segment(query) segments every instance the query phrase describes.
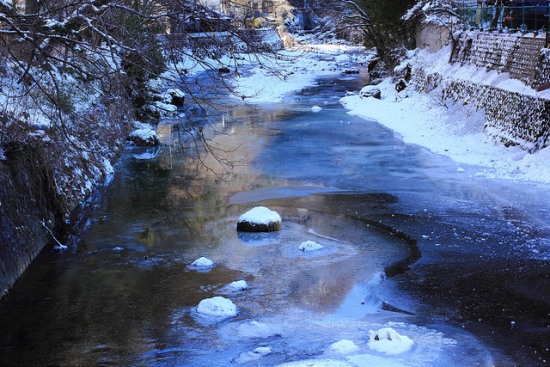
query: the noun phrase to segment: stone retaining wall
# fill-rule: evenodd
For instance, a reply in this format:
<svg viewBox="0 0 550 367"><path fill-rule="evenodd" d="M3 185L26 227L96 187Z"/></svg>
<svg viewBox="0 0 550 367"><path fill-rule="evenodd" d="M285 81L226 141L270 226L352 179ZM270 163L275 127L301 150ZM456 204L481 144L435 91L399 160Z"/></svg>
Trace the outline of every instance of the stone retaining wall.
<svg viewBox="0 0 550 367"><path fill-rule="evenodd" d="M528 89L526 94L466 80L463 76L443 75L437 72L430 72L421 68L413 71L414 81L420 91L429 93L437 88L440 98L474 106L476 110L486 110L485 133L497 142L507 146L518 145L531 152L550 146L550 99L540 97L536 90L550 87L550 50L544 48L544 39L517 35L494 33L486 33L475 31L456 35L451 53L450 64L468 64L509 73L510 77L520 80L534 89Z"/></svg>
<svg viewBox="0 0 550 367"><path fill-rule="evenodd" d="M528 35L523 35L519 33L511 34L492 32L473 31L460 33L456 36L453 42L453 50L450 63L472 64L478 67L485 67L491 70L496 70L509 73L512 78L517 79L536 89L545 84L550 83L550 59L546 45L546 40L544 36L536 36L532 33Z"/></svg>

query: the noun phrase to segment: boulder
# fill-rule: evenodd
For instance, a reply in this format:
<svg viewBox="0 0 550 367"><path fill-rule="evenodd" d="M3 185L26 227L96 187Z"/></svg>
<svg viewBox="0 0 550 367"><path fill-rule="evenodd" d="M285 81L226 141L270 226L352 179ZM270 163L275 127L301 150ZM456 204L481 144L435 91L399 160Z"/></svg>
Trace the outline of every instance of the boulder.
<svg viewBox="0 0 550 367"><path fill-rule="evenodd" d="M403 79L400 79L398 83L396 83L395 88L395 89L397 92L401 92L402 91L408 87L408 83Z"/></svg>
<svg viewBox="0 0 550 367"><path fill-rule="evenodd" d="M360 98L367 98L372 97L377 99L381 99L381 93L380 89L366 86L368 87L364 87L360 92Z"/></svg>
<svg viewBox="0 0 550 367"><path fill-rule="evenodd" d="M155 146L160 144L160 140L153 126L143 124L143 126L134 131L128 136L127 140L133 143L138 146Z"/></svg>
<svg viewBox="0 0 550 367"><path fill-rule="evenodd" d="M272 232L281 230L282 226L282 219L278 213L267 208L262 206L251 209L240 217L237 223L237 231L254 232Z"/></svg>
<svg viewBox="0 0 550 367"><path fill-rule="evenodd" d="M226 74L230 73L230 69L228 67L224 66L218 68L218 72L221 74Z"/></svg>
<svg viewBox="0 0 550 367"><path fill-rule="evenodd" d="M163 102L176 106L180 107L183 106L185 98L185 93L179 89L175 88L169 88L163 95Z"/></svg>

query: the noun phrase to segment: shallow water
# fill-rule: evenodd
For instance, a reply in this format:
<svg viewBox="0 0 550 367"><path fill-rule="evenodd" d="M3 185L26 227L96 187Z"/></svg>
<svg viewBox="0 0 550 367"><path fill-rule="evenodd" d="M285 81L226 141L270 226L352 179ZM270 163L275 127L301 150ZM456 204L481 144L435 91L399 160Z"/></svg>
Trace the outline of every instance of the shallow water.
<svg viewBox="0 0 550 367"><path fill-rule="evenodd" d="M181 366L274 365L285 362L321 358L352 362L356 365L447 366L542 364L549 334L544 323L546 262L550 256L547 202L541 201L549 188L470 177L457 173L454 163L415 146L405 145L383 126L347 115L334 96L361 87L348 77L322 80L319 86L287 98L284 103L253 108L238 106L212 113L202 133L210 139L211 154L194 151L190 133L181 133L181 121L168 121L159 127L165 144L154 160L138 160L130 149L119 164L113 182L93 201L84 232L65 254L46 250L0 304L0 365L136 365ZM261 235L237 233L235 224L240 214L256 205L266 205L282 214L283 231ZM409 352L393 356L368 349L369 331L391 326L416 342ZM239 307L239 315L226 320L206 318L195 312L199 301L217 295L229 298ZM341 339L353 340L360 349L348 357L329 350L331 344ZM196 271L188 265L203 255L217 263L212 270ZM299 243L309 239L325 246L320 250L306 253L298 250ZM251 286L243 292L227 291L226 284L243 279ZM251 352L260 347L270 347L271 353L260 356ZM541 288L536 296L527 290L530 284ZM320 113L311 112L312 105L323 106Z"/></svg>

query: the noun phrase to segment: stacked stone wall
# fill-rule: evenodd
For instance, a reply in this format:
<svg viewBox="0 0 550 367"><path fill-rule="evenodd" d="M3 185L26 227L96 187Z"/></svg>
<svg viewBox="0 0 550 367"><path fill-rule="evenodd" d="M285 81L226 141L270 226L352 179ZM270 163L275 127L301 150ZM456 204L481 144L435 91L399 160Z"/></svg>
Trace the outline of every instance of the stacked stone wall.
<svg viewBox="0 0 550 367"><path fill-rule="evenodd" d="M517 79L534 88L538 88L550 81L550 61L547 49L545 49L546 39L541 36L497 33L475 31L459 33L455 38L450 63L472 64L478 67L485 67L491 70L496 70L509 73L512 78Z"/></svg>
<svg viewBox="0 0 550 367"><path fill-rule="evenodd" d="M415 82L419 90L428 93L433 92L436 88L442 100L449 100L466 105L470 104L477 110L485 110L486 118L484 129L487 135L497 142L507 146L518 145L529 152L533 152L550 146L550 100L538 98L528 95L504 90L488 85L484 85L462 80L445 77L438 73L426 74L420 72L415 75Z"/></svg>
<svg viewBox="0 0 550 367"><path fill-rule="evenodd" d="M532 88L530 93L526 94L466 80L462 77L456 77L419 69L414 71L415 84L419 90L428 93L439 93L438 98L474 106L476 110L484 110L486 114L485 131L487 135L497 142L507 146L518 145L531 152L550 146L550 99L540 97L536 90L550 88L550 50L543 48L545 39L498 33L466 32L455 37L450 62L456 64L468 64L509 73L512 78L520 80Z"/></svg>

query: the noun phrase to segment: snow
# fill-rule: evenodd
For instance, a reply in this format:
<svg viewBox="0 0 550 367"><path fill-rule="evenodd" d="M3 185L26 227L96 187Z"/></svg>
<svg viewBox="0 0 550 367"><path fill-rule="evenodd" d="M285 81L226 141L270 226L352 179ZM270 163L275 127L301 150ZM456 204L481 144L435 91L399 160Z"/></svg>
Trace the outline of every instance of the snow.
<svg viewBox="0 0 550 367"><path fill-rule="evenodd" d="M151 160L157 157L160 151L159 149L148 149L147 151L140 153L133 154L133 158L137 160Z"/></svg>
<svg viewBox="0 0 550 367"><path fill-rule="evenodd" d="M260 206L252 209L240 216L238 222L247 222L253 224L267 224L275 222L281 222L282 220L278 213L267 208L262 206Z"/></svg>
<svg viewBox="0 0 550 367"><path fill-rule="evenodd" d="M313 241L308 240L301 243L298 248L301 251L307 252L312 251L318 250L323 248L323 246Z"/></svg>
<svg viewBox="0 0 550 367"><path fill-rule="evenodd" d="M140 124L141 126L137 129L130 133L130 136L137 137L145 141L152 140L157 134L155 129L153 126L145 124Z"/></svg>
<svg viewBox="0 0 550 367"><path fill-rule="evenodd" d="M344 361L338 360L327 359L321 360L317 360L309 359L311 360L306 360L287 363L281 364L276 367L353 367L353 365Z"/></svg>
<svg viewBox="0 0 550 367"><path fill-rule="evenodd" d="M368 343L368 347L373 350L391 355L401 354L411 349L414 343L411 339L406 336L399 335L393 328L383 328L376 331L369 331L370 339Z"/></svg>
<svg viewBox="0 0 550 367"><path fill-rule="evenodd" d="M108 176L114 174L114 169L110 161L106 158L104 158L103 161L104 173L105 171L106 176Z"/></svg>
<svg viewBox="0 0 550 367"><path fill-rule="evenodd" d="M12 3L11 5L10 1L6 0L0 0L0 4L4 7L8 9L11 9L12 7Z"/></svg>
<svg viewBox="0 0 550 367"><path fill-rule="evenodd" d="M323 109L321 107L317 106L313 106L312 108L311 106L311 111L315 113L319 112Z"/></svg>
<svg viewBox="0 0 550 367"><path fill-rule="evenodd" d="M550 147L529 154L518 147L507 147L493 143L484 133L484 112L471 110L461 104L443 106L434 96L419 93L408 89L400 93L395 90L393 81L387 79L377 86L381 91L383 99L361 98L355 95L343 97L340 101L348 109L350 114L362 117L368 121L375 121L391 129L406 142L423 146L435 153L449 157L459 164L475 166L467 171L463 166L457 172L492 178L501 178L544 183L550 183L550 170L540 167L550 167ZM477 79L482 80L478 74Z"/></svg>
<svg viewBox="0 0 550 367"><path fill-rule="evenodd" d="M330 350L337 353L344 354L349 354L355 352L359 350L359 348L354 342L350 340L343 339L339 341L334 343L330 346Z"/></svg>
<svg viewBox="0 0 550 367"><path fill-rule="evenodd" d="M251 61L252 68L235 81L235 98L243 100L247 103L265 103L281 101L288 93L301 90L305 86L315 84L315 79L324 76L340 74L349 61L366 63L373 58L375 54L362 52L365 48L342 44L335 45L331 44L316 44L278 52L278 58L260 57L255 63ZM259 67L257 61L262 62L265 66Z"/></svg>
<svg viewBox="0 0 550 367"><path fill-rule="evenodd" d="M227 290L234 291L242 291L248 289L249 287L248 283L244 280L238 280L240 281L235 281L231 283L230 283L225 287Z"/></svg>
<svg viewBox="0 0 550 367"><path fill-rule="evenodd" d="M3 149L4 148L0 148L0 161L5 160L7 159L5 155L5 153Z"/></svg>
<svg viewBox="0 0 550 367"><path fill-rule="evenodd" d="M69 248L65 245L61 244L57 244L53 246L56 251L65 251Z"/></svg>
<svg viewBox="0 0 550 367"><path fill-rule="evenodd" d="M276 335L282 334L280 328L269 324L257 321L251 321L238 325L235 330L231 330L230 334L235 335L241 338L260 339L266 339Z"/></svg>
<svg viewBox="0 0 550 367"><path fill-rule="evenodd" d="M264 356L268 355L272 353L272 351L271 347L259 347L250 352L241 353L237 359L234 361L240 364L243 364L255 361L259 359Z"/></svg>
<svg viewBox="0 0 550 367"><path fill-rule="evenodd" d="M162 95L163 99L166 100L170 101L173 95L174 96L180 98L185 97L185 92L178 88L168 88Z"/></svg>
<svg viewBox="0 0 550 367"><path fill-rule="evenodd" d="M220 296L216 296L211 298L205 299L200 302L196 309L198 313L205 316L209 316L219 318L227 318L236 316L238 314L238 310L235 304L230 300Z"/></svg>
<svg viewBox="0 0 550 367"><path fill-rule="evenodd" d="M192 262L191 266L194 268L210 268L214 266L214 262L211 260L205 257L201 257Z"/></svg>

